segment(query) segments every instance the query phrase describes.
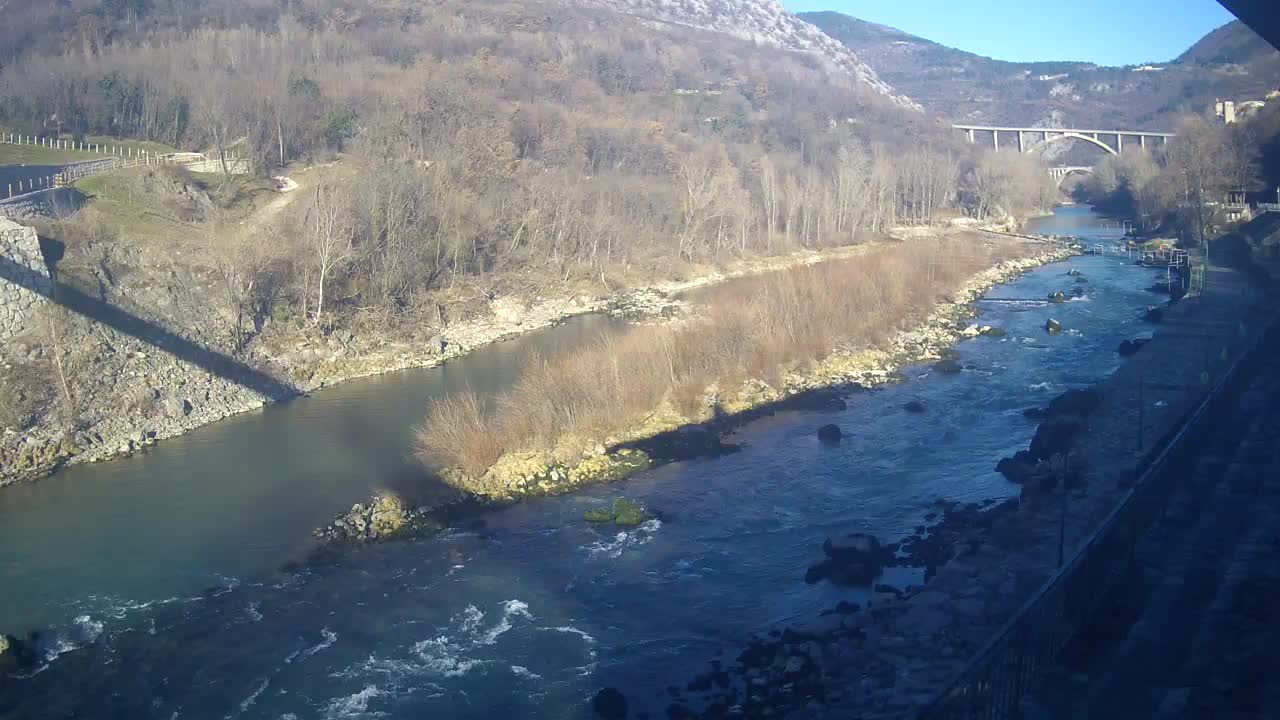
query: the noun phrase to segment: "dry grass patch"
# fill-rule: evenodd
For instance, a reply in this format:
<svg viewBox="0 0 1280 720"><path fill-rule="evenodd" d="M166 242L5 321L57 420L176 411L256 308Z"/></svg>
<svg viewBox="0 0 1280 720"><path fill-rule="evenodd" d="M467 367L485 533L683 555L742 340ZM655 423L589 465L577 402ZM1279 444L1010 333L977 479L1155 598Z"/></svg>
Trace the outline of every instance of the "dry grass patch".
<svg viewBox="0 0 1280 720"><path fill-rule="evenodd" d="M684 323L670 326L641 326L604 336L584 348L549 361L535 357L509 392L497 399L493 411L485 413L483 401L471 391L435 403L417 435L419 458L425 462L458 467L469 478L480 478L504 453L528 451L552 452L562 459L578 456L588 441L633 432L665 405L689 420L706 419L713 394L722 402L732 398L748 379L779 387L787 373L807 368L838 350L854 351L874 346L925 317L941 294L949 293L978 271L1027 252L1019 244L986 244L974 239L912 242L886 246L856 258L789 270L726 286L710 294L700 315Z"/></svg>

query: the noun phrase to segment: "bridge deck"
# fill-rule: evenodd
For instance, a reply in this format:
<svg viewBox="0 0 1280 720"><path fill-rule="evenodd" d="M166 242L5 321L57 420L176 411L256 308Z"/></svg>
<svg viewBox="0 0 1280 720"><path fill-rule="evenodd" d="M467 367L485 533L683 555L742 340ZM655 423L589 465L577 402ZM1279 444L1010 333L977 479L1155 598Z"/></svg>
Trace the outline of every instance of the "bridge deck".
<svg viewBox="0 0 1280 720"><path fill-rule="evenodd" d="M954 124L953 129L963 130L1036 133L1063 133L1094 134L1157 137L1169 138L1176 137L1176 133L1140 130L1118 130L1063 128L991 126Z"/></svg>

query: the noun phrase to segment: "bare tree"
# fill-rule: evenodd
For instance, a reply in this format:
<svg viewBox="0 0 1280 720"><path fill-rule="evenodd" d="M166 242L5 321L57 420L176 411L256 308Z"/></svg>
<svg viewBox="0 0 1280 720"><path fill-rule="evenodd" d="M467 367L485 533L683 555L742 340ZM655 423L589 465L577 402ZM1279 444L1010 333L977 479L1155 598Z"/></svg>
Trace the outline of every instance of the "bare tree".
<svg viewBox="0 0 1280 720"><path fill-rule="evenodd" d="M344 188L339 187L333 178L325 177L318 182L313 199L306 213L304 224L305 241L310 254L310 266L316 276L316 299L313 323L318 326L322 323L325 306L326 289L331 278L350 261L354 253L354 229L349 207L343 197Z"/></svg>

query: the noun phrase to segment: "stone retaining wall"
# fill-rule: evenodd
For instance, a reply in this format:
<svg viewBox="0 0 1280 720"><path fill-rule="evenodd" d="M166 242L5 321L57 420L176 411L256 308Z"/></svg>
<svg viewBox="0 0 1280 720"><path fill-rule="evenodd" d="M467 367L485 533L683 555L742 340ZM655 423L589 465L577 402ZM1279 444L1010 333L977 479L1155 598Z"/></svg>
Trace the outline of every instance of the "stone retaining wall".
<svg viewBox="0 0 1280 720"><path fill-rule="evenodd" d="M31 316L47 299L52 292L52 283L40 249L38 237L35 230L0 217L0 340L6 340L27 330Z"/></svg>

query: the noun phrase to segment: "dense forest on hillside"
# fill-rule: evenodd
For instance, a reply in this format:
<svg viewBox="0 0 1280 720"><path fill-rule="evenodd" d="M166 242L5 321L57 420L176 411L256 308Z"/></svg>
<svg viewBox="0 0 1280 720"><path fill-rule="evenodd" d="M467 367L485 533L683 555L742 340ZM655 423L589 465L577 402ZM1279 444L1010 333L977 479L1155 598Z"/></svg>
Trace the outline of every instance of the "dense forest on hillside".
<svg viewBox="0 0 1280 720"><path fill-rule="evenodd" d="M168 1L57 5L21 39L8 35L9 51L18 53L0 75L0 123L42 135L112 134L249 157L260 173L298 161L313 163L344 154L314 202L334 205L298 218L297 248L267 263L289 291L245 298L256 316L269 312L262 303L291 297L316 317L326 295L399 314L426 305L423 294L463 277L516 268L605 278L609 267L662 258L713 260L734 253L771 253L851 242L858 234L965 208L983 217L1048 203L1052 194L1030 161L975 157L939 124L894 102L813 56L762 47L720 34L669 25L653 28L629 16L564 4L492 1L421 4L370 0Z"/></svg>

